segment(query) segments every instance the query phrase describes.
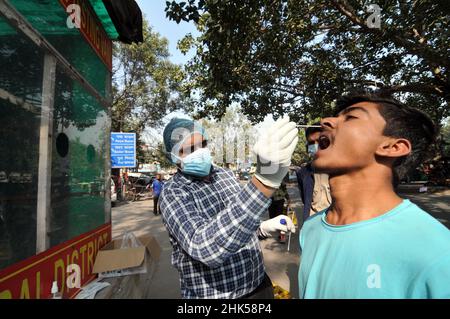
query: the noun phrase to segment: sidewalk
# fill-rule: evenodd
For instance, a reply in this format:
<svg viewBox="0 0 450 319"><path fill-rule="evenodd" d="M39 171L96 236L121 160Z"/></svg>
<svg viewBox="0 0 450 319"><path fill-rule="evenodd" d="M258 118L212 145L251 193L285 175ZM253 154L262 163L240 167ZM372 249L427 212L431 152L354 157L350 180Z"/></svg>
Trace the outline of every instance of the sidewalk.
<svg viewBox="0 0 450 319"><path fill-rule="evenodd" d="M178 272L171 264L171 257L172 249L166 229L161 220L161 215L155 216L153 213L153 200L148 199L122 204L112 208L112 234L113 238L121 235L126 231L132 231L137 236L148 234L154 235L161 247L161 255L158 267L153 277L152 288L150 298L161 299L176 299L181 298L179 283L179 277Z"/></svg>
<svg viewBox="0 0 450 319"><path fill-rule="evenodd" d="M299 231L298 226L296 233L291 235L290 250L288 253L287 248L288 244L281 244L275 238L270 238L260 242L263 253L266 270L274 285L277 285L290 292L292 298L297 299L299 298L298 284L298 273L300 262ZM298 188L293 184L288 184L288 190L291 200L291 208L294 209L299 225L301 225L301 212L303 208ZM263 221L269 218L268 213L263 215Z"/></svg>

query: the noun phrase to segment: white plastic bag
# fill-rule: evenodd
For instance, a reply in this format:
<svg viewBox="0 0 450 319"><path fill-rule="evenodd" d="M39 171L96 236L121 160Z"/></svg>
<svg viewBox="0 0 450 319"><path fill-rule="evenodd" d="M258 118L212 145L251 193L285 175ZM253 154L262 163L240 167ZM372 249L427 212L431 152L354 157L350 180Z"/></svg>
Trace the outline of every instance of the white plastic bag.
<svg viewBox="0 0 450 319"><path fill-rule="evenodd" d="M123 236L123 237L120 249L129 248L136 248L142 246L144 246L134 234L133 232L126 231Z"/></svg>
<svg viewBox="0 0 450 319"><path fill-rule="evenodd" d="M146 262L148 257L146 251L142 265L136 267L120 269L121 270L116 270L99 273L98 279L104 278L117 277L136 274L146 273L147 271ZM131 232L126 231L123 236L121 245L120 249L135 248L143 246L143 245L135 235Z"/></svg>

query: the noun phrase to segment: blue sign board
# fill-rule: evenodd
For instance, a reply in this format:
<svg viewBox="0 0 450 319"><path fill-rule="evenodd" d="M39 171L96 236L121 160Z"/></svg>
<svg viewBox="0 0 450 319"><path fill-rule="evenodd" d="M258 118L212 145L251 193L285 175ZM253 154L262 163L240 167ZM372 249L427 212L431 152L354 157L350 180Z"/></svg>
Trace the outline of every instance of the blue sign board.
<svg viewBox="0 0 450 319"><path fill-rule="evenodd" d="M111 168L132 168L136 167L136 133L111 133Z"/></svg>

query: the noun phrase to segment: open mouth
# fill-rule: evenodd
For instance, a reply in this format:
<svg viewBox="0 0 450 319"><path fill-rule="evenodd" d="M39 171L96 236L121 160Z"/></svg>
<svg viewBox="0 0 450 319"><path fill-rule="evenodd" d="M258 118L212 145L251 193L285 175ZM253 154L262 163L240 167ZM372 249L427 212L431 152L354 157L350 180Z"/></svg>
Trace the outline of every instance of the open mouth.
<svg viewBox="0 0 450 319"><path fill-rule="evenodd" d="M329 147L331 143L330 144L330 139L326 136L325 135L321 135L318 140L318 143L319 149L324 150Z"/></svg>

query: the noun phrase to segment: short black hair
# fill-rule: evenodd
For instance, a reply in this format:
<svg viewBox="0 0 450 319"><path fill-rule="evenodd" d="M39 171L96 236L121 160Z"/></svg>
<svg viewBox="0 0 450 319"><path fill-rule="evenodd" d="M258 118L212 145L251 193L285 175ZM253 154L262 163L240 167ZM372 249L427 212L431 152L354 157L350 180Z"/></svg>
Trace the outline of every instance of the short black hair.
<svg viewBox="0 0 450 319"><path fill-rule="evenodd" d="M415 108L410 107L402 103L391 96L381 92L373 91L364 91L358 90L340 97L336 102L335 115L350 106L362 102L371 102L378 105L380 114L386 122L383 135L396 138L405 138L411 143L412 147L411 153L398 159L394 162L393 171L393 184L396 186L400 180L404 178L409 172L425 160L431 144L435 142L437 133L437 128L429 116L425 113Z"/></svg>

